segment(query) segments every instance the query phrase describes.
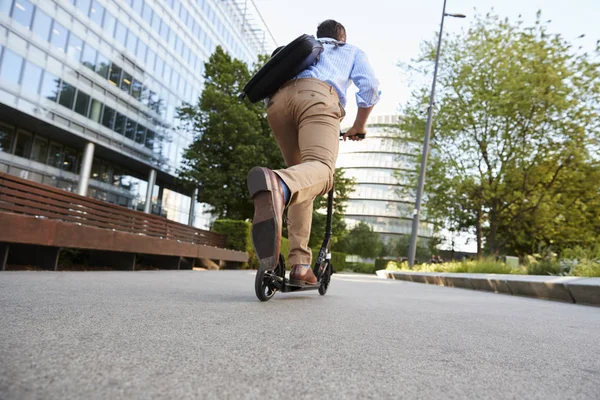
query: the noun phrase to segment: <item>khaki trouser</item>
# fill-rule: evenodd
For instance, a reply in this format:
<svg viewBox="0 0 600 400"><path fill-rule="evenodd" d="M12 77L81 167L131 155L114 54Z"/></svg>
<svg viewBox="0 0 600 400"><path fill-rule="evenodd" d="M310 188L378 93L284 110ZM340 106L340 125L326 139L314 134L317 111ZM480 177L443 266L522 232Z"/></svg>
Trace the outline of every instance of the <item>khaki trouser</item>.
<svg viewBox="0 0 600 400"><path fill-rule="evenodd" d="M311 264L312 253L308 245L312 220L313 202L316 196L325 194L333 187L333 177L339 146L340 122L344 115L344 111L339 102L337 93L331 85L316 79L299 79L287 83L271 98L267 107L267 118L288 168L274 171L290 188L291 198L288 209L288 234L290 245L289 264Z"/></svg>

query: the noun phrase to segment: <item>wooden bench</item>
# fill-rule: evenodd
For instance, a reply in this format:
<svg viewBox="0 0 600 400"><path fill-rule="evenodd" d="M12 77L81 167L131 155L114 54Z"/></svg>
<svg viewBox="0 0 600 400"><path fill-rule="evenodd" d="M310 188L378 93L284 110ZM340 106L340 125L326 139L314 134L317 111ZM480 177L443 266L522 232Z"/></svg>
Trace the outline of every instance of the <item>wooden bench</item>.
<svg viewBox="0 0 600 400"><path fill-rule="evenodd" d="M94 264L134 270L139 256L157 268L181 269L183 260L188 267L196 260L207 260L237 262L248 262L247 253L225 249L226 237L216 233L198 229L171 221L165 218L132 210L9 175L0 172L0 270L4 270L7 263L36 265L46 269L56 270L61 249L79 249L91 251Z"/></svg>

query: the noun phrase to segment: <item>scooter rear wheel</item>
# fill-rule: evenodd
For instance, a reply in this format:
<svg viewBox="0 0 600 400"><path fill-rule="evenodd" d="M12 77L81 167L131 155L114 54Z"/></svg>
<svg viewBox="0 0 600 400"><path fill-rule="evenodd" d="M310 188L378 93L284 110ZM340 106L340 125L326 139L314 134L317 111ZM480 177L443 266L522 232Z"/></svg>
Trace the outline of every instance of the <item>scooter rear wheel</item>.
<svg viewBox="0 0 600 400"><path fill-rule="evenodd" d="M258 269L255 280L255 294L259 300L264 302L271 299L277 291L277 289L274 284L275 279L279 276L284 276L285 272L285 267L283 257L280 257L280 261L275 270L268 270L261 264Z"/></svg>
<svg viewBox="0 0 600 400"><path fill-rule="evenodd" d="M318 290L320 295L325 295L327 292L329 285L332 272L332 268L331 264L328 260L326 266L327 267L325 267L321 276L321 283Z"/></svg>

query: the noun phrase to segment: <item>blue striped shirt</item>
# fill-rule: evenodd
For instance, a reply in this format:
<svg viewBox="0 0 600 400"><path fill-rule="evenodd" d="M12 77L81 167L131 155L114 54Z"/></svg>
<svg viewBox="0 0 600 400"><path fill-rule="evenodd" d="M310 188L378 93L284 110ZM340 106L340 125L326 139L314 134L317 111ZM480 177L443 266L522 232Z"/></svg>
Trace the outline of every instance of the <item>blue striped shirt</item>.
<svg viewBox="0 0 600 400"><path fill-rule="evenodd" d="M317 64L310 67L299 74L296 78L315 78L331 84L337 91L341 103L345 108L347 100L346 92L352 81L357 86L359 90L355 97L359 108L367 108L376 104L379 100L380 92L378 88L379 83L369 62L365 53L358 48L349 44L336 45L336 39L326 38L317 39L322 42L324 49Z"/></svg>

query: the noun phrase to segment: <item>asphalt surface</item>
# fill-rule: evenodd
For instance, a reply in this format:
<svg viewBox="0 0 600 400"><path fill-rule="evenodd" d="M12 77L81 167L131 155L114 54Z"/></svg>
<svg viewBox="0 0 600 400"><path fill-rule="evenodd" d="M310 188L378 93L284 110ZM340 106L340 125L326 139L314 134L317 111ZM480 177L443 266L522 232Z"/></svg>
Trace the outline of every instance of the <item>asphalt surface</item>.
<svg viewBox="0 0 600 400"><path fill-rule="evenodd" d="M0 272L0 399L173 399L184 398L231 399L257 398L408 399L600 399L600 308L403 282L358 275L336 275L328 294L323 297L312 291L299 294L277 294L270 302L261 303L254 297L252 271L156 271L144 272Z"/></svg>

